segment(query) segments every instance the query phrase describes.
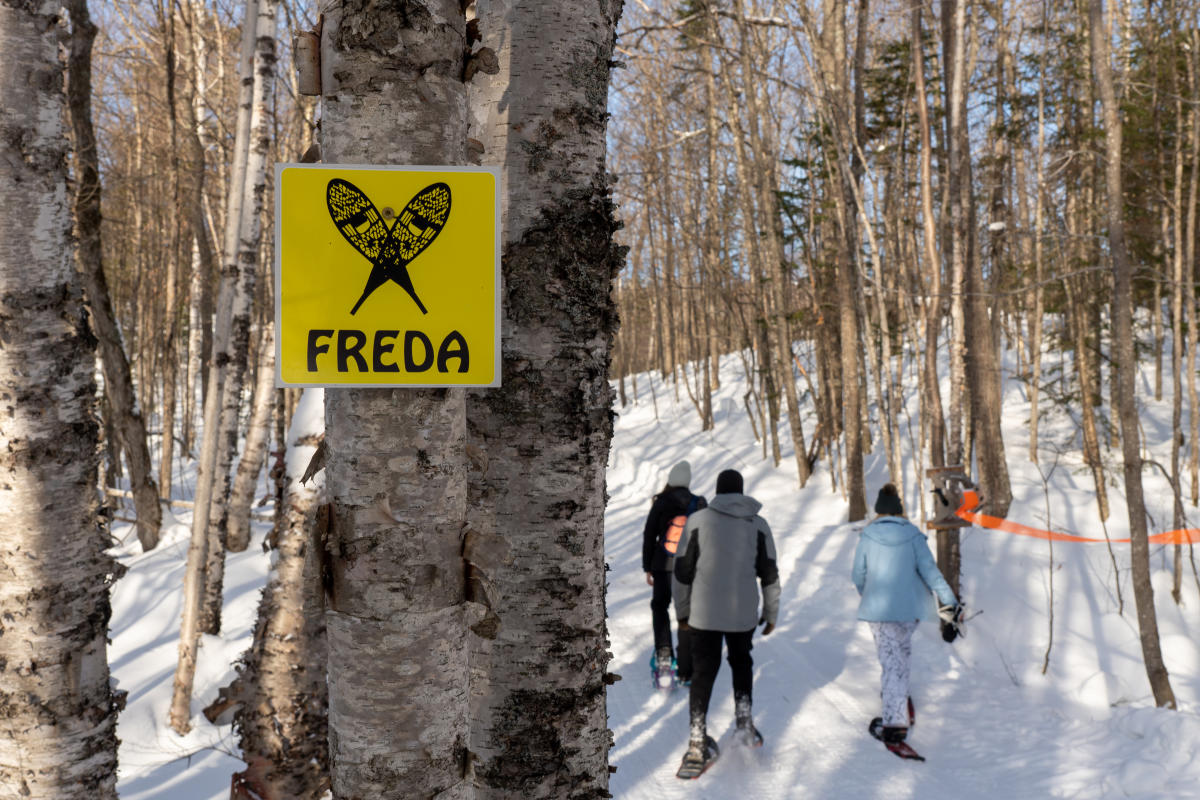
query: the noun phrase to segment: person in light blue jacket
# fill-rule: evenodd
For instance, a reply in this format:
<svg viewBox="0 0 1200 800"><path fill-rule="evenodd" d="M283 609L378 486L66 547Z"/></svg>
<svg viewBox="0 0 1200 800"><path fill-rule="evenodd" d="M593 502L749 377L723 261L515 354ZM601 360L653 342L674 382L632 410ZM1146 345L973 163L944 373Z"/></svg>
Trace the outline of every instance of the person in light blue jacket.
<svg viewBox="0 0 1200 800"><path fill-rule="evenodd" d="M907 736L911 638L919 621L936 618L933 594L942 605L953 608L958 616L958 602L953 591L939 571L922 531L903 517L903 504L894 485L888 482L880 491L875 506L878 517L863 529L855 553L852 578L861 598L856 618L868 622L874 638L881 667L883 716L872 721L871 732L889 744L899 744Z"/></svg>

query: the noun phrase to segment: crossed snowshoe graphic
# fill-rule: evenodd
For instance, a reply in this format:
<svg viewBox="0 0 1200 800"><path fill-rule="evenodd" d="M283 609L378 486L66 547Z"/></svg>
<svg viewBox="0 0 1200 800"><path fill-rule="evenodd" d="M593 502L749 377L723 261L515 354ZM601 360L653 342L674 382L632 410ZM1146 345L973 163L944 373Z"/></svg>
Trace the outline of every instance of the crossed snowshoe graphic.
<svg viewBox="0 0 1200 800"><path fill-rule="evenodd" d="M408 270L409 264L432 243L446 224L451 206L451 193L448 184L440 182L429 185L411 198L390 227L365 193L345 179L336 178L329 181L327 188L327 206L334 224L350 244L371 262L372 268L363 292L350 312L353 316L368 297L390 279L405 290L423 314L429 313L417 294Z"/></svg>

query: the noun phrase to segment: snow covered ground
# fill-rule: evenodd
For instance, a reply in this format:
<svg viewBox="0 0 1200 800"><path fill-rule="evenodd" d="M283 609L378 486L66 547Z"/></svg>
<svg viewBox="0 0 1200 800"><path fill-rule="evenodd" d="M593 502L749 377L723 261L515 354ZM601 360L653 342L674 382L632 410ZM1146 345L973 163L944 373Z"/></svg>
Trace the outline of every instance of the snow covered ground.
<svg viewBox="0 0 1200 800"><path fill-rule="evenodd" d="M913 691L919 720L909 739L927 763L901 762L866 734L867 721L878 713L878 669L869 632L854 620L857 596L848 577L859 524L846 524L846 503L832 488L828 462L822 461L805 489L799 490L785 428L783 465L775 469L755 440L741 400L745 390L740 358L725 358L714 433L703 433L685 392L656 381L653 401L646 376L640 376L638 403L620 407L608 474L606 530L612 670L624 677L609 689L609 720L615 736L611 790L618 800L852 798L1078 798L1200 798L1200 619L1200 587L1188 566L1180 608L1170 599L1170 548L1152 548L1158 618L1166 662L1180 711L1155 710L1141 660L1125 545L1115 545L1117 573L1104 544L1054 544L977 528L963 534L964 598L973 614L966 639L947 646L932 625L922 625L914 638ZM710 733L722 744L722 759L697 782L674 778L687 736L687 690L662 693L650 687L650 591L640 571L641 528L653 494L662 488L668 468L682 457L693 463L693 489L710 497L719 470L738 468L774 530L783 587L780 624L772 636L755 638L755 718L767 744L751 752L732 744L733 711L728 665L719 673L709 716ZM230 775L241 768L230 727L209 725L199 712L232 676L232 663L247 645L268 563L260 545L267 526L259 524L249 550L228 560L223 634L202 641L192 733L180 738L165 725L175 662L189 515L182 514L166 525L160 548L143 555L129 526L113 526L123 545L115 552L130 571L114 588L110 664L130 702L120 718L120 794L126 800L214 800L227 797ZM1005 396L1005 433L1015 499L1008 518L1034 526L1102 537L1090 476L1067 443L1077 434L1069 415L1053 410L1042 423L1042 471L1024 458L1028 405L1018 382L1008 381ZM1169 401L1145 403L1143 423L1152 457L1167 464ZM1146 472L1146 493L1157 532L1170 528L1171 495L1160 474ZM1128 534L1120 487L1113 486L1108 532L1115 539ZM880 447L866 462L870 500L888 475ZM927 490L909 462L904 480L906 505L915 519L918 491ZM1041 672L1050 638L1051 578L1053 583L1053 638L1046 674ZM916 390L905 398L915 421ZM1117 581L1125 604L1118 614Z"/></svg>
<svg viewBox="0 0 1200 800"><path fill-rule="evenodd" d="M919 716L908 740L928 762L901 761L866 734L867 722L879 713L879 673L870 632L854 619L858 599L849 575L860 523L846 524L846 503L831 487L828 461L821 461L806 488L799 490L789 445L779 469L763 458L740 400L746 389L739 361L725 360L715 432L704 434L686 393L656 381L657 413L644 375L638 400L620 411L608 473L607 558L612 569L608 597L614 671L625 677L609 690L609 723L615 734L611 791L620 800L840 798L1200 798L1200 661L1197 644L1200 587L1187 564L1181 608L1170 599L1169 548L1153 547L1154 586L1164 655L1180 711L1156 710L1142 664L1128 568L1128 545L1114 545L1125 611L1119 615L1112 561L1104 544L1054 543L1053 559L1047 542L974 527L963 535L963 597L974 617L965 640L945 645L933 624L920 625L914 640L912 692ZM778 548L782 588L780 624L771 636L755 638L755 720L767 743L756 751L732 743L733 705L728 664L721 665L710 710L709 731L722 747L722 758L696 782L674 778L687 738L687 690L661 693L650 686L650 591L640 569L640 536L652 494L662 489L669 466L686 457L693 467L692 489L711 498L717 472L730 467L743 471L748 493L762 502ZM1028 405L1016 381L1006 385L1004 427L1014 494L1009 518L1039 527L1102 537L1090 475L1074 456L1055 459L1054 445L1075 434L1071 420L1058 414L1043 422L1042 469L1051 474L1046 488L1036 466L1024 459ZM1170 420L1169 403L1150 404L1143 421L1152 453L1165 464L1169 438L1155 420ZM1159 531L1170 526L1171 493L1164 481L1147 471L1146 494ZM1128 536L1127 514L1119 488L1110 488L1109 536ZM881 447L866 461L869 501L889 476ZM917 518L917 477L911 461L904 479L906 508ZM1050 638L1050 576L1053 580L1053 640L1046 674L1041 672Z"/></svg>

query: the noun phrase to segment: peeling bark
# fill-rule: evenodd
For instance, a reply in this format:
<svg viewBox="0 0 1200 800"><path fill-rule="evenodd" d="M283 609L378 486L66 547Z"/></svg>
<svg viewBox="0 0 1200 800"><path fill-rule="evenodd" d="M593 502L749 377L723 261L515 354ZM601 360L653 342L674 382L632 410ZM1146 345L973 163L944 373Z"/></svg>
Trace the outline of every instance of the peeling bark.
<svg viewBox="0 0 1200 800"><path fill-rule="evenodd" d="M498 53L502 70L495 78L474 77L471 108L481 118L476 138L484 144L484 163L502 166L503 207L503 387L469 395L472 529L483 539L504 545L471 557L472 593L490 608L473 637L471 741L477 798L608 798L607 752L612 743L605 712L605 673L609 658L604 603L603 521L605 468L612 429L609 350L617 321L611 291L625 252L613 243L615 224L605 169L606 104L614 31L622 3L609 0L589 5L535 8L495 1L479 8L483 43Z"/></svg>
<svg viewBox="0 0 1200 800"><path fill-rule="evenodd" d="M464 528L467 522L464 391L460 389L341 389L326 396L326 472L331 501L327 603L330 757L334 799L471 798L468 750L468 629L476 605L466 599L466 572L462 558ZM418 164L466 164L467 114L466 91L461 79L466 42L466 23L459 0L391 3L385 10L371 0L323 0L321 149L323 160L335 163Z"/></svg>
<svg viewBox="0 0 1200 800"><path fill-rule="evenodd" d="M232 796L264 800L319 800L329 788L325 623L321 575L329 508L324 506L324 475L320 475L303 485L300 480L323 434L323 390L307 389L302 397L300 410L288 435L287 490L276 528L275 564L260 604L253 641L233 686L225 694L227 700L241 705L233 720L247 769L234 775Z"/></svg>
<svg viewBox="0 0 1200 800"><path fill-rule="evenodd" d="M123 699L111 691L105 645L110 614L109 587L120 569L104 551L111 539L101 517L96 483L99 461L95 369L96 341L88 328L78 276L72 266L64 120L63 66L59 58L62 31L55 3L0 3L0 104L3 134L0 138L0 184L20 189L0 217L0 392L6 412L0 416L0 526L6 533L0 548L0 796L38 800L116 800L116 715ZM87 27L85 0L73 0L72 12L79 34Z"/></svg>

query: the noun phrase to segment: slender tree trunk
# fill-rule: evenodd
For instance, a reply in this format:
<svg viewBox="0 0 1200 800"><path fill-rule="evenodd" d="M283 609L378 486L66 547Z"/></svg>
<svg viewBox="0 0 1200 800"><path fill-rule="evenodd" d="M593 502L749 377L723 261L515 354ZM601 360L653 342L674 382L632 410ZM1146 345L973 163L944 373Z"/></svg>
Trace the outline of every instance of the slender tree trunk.
<svg viewBox="0 0 1200 800"><path fill-rule="evenodd" d="M191 56L192 84L190 102L184 104L185 122L183 139L190 179L182 213L186 216L191 235L191 266L188 299L188 326L181 410L182 416L182 447L190 457L192 451L198 384L203 374L203 342L211 337L211 285L214 259L205 210L205 187L207 171L204 128L201 121L206 113L207 52L204 38L200 31L205 14L199 0L190 0L186 6Z"/></svg>
<svg viewBox="0 0 1200 800"><path fill-rule="evenodd" d="M927 425L931 466L945 466L945 420L937 366L942 310L941 258L938 252L933 204L931 129L924 72L924 53L921 17L922 3L914 3L911 9L912 35L914 63L913 70L919 125L920 147L920 178L922 229L925 261L928 274L924 319L924 357L922 402L922 415Z"/></svg>
<svg viewBox="0 0 1200 800"><path fill-rule="evenodd" d="M968 290L968 273L971 269L970 237L971 211L970 158L966 108L967 61L966 54L966 7L969 0L946 0L942 5L943 55L946 100L949 110L946 131L948 158L945 172L949 243L951 339L948 350L950 366L950 396L947 464L969 466L965 461L970 456L966 449L969 433L964 433L963 401L967 394L967 338L965 294ZM958 530L939 530L937 536L937 559L940 569L955 592L959 591L961 565L960 536Z"/></svg>
<svg viewBox="0 0 1200 800"><path fill-rule="evenodd" d="M159 488L165 498L171 497L172 471L174 456L177 392L177 377L178 289L181 254L180 240L182 208L180 187L181 171L179 148L177 100L176 19L174 2L162 2L156 9L158 22L165 34L163 42L165 68L167 112L170 135L169 144L171 172L171 204L169 246L166 255L167 268L163 286L163 323L159 329L167 331L160 350L161 364L156 371L161 378L162 400L160 413Z"/></svg>
<svg viewBox="0 0 1200 800"><path fill-rule="evenodd" d="M8 202L0 219L0 319L4 319L4 346L0 348L0 392L8 399L0 421L0 525L6 534L0 546L0 620L0 717L4 720L0 746L0 796L36 800L116 800L116 718L124 696L112 693L105 646L110 616L109 585L121 569L105 552L110 540L98 503L99 429L95 411L95 343L88 328L78 277L71 260L63 86L58 9L55 4L0 3L0 108L4 109L5 136L0 138L0 185L20 188L19 202ZM94 32L84 0L71 0L70 65L75 115L90 90L90 54Z"/></svg>
<svg viewBox="0 0 1200 800"><path fill-rule="evenodd" d="M1080 397L1080 416L1085 461L1093 475L1099 517L1102 523L1107 520L1109 511L1105 478L1096 423L1095 400L1098 384L1090 350L1089 322L1085 307L1087 289L1077 289L1074 284L1088 285L1084 280L1066 279L1064 284L1074 337L1075 361Z"/></svg>
<svg viewBox="0 0 1200 800"><path fill-rule="evenodd" d="M263 467L270 438L270 423L275 401L275 349L272 322L263 321L261 331L251 416L246 431L245 444L229 500L227 546L230 551L241 552L247 548L251 537L250 516L260 473Z"/></svg>
<svg viewBox="0 0 1200 800"><path fill-rule="evenodd" d="M1125 240L1121 167L1122 123L1112 76L1107 31L1103 22L1103 0L1089 0L1089 37L1096 84L1101 100L1105 133L1108 243L1114 277L1113 314L1113 343L1127 502L1131 537L1131 563L1140 637L1146 671L1157 706L1175 708L1176 702L1161 653L1150 573L1148 536L1142 480L1142 463L1135 391L1137 362L1133 346L1131 271Z"/></svg>
<svg viewBox="0 0 1200 800"><path fill-rule="evenodd" d="M320 573L328 524L328 506L324 506L324 475L319 473L306 483L300 483L324 434L323 389L305 389L287 440L286 494L276 527L274 567L260 602L253 642L227 698L241 705L234 720L246 769L234 776L231 800L318 800L329 790L329 766L324 597Z"/></svg>
<svg viewBox="0 0 1200 800"><path fill-rule="evenodd" d="M76 261L81 276L94 331L98 340L106 392L117 433L129 468L129 477L137 518L137 535L144 551L157 546L162 513L147 442L145 426L136 400L128 361L114 314L102 263L101 232L101 185L99 175L99 160L91 110L91 49L96 30L87 12L86 2L74 2L71 8L74 21L68 97L74 141L76 171L75 213L77 241Z"/></svg>
<svg viewBox="0 0 1200 800"><path fill-rule="evenodd" d="M271 138L271 101L274 94L277 0L257 0L256 29L250 135L246 162L240 220L226 220L238 228L236 264L225 266L225 274L234 281L228 348L228 362L221 390L221 408L217 438L217 456L210 489L209 540L205 577L205 595L201 615L201 630L214 635L220 631L225 552L227 541L232 465L238 449L240 411L250 345L250 331L260 254L262 213L266 198L266 170Z"/></svg>
<svg viewBox="0 0 1200 800"><path fill-rule="evenodd" d="M1047 48L1043 47L1039 55L1038 114L1037 142L1035 156L1036 169L1033 238L1034 276L1032 318L1030 322L1030 359L1031 363L1029 389L1030 412L1029 423L1029 458L1033 463L1038 464L1039 425L1040 419L1039 403L1042 368L1042 344L1044 305L1043 281L1044 277L1044 237L1043 233L1045 204L1045 99L1046 89L1045 66ZM1043 0L1042 13L1042 30L1047 29L1049 0Z"/></svg>
<svg viewBox="0 0 1200 800"><path fill-rule="evenodd" d="M1191 168L1187 217L1187 245L1185 253L1184 274L1185 285L1194 286L1197 278L1196 260L1197 204L1200 191L1200 78L1197 74L1197 61L1200 57L1200 33L1193 28L1190 32L1190 46L1187 63L1191 105L1189 133L1191 148ZM1190 494L1193 507L1200 503L1200 389L1197 385L1197 352L1200 347L1200 317L1196 291L1187 292L1184 310L1188 324L1186 356L1182 370L1188 377L1189 445Z"/></svg>
<svg viewBox="0 0 1200 800"><path fill-rule="evenodd" d="M447 800L472 797L469 744L468 631L475 605L467 602L463 551L467 514L465 393L460 389L341 389L326 396L326 477L332 504L329 539L330 587L326 602L332 797L391 800L433 796ZM405 15L386 11L373 3L323 0L321 157L331 163L464 164L468 111L463 74L466 22L458 0L441 0L407 5Z"/></svg>
<svg viewBox="0 0 1200 800"><path fill-rule="evenodd" d="M609 736L605 708L608 660L604 599L603 525L605 465L612 433L608 371L610 344L617 322L610 289L625 255L612 241L616 227L605 162L606 100L620 0L570 6L489 3L480 21L485 43L500 55L500 75L472 83L472 106L480 117L485 163L500 165L506 190L503 217L504 334L504 386L469 397L472 462L471 525L467 535L469 594L490 607L487 617L476 627L472 737L478 798L607 798Z"/></svg>
<svg viewBox="0 0 1200 800"><path fill-rule="evenodd" d="M219 446L217 435L222 406L222 389L230 360L228 349L232 323L236 273L222 277L214 330L213 357L210 361L206 383L201 446L197 475L192 531L185 570L179 658L174 681L172 702L169 714L171 727L181 735L190 730L190 703L202 622L210 560L210 516ZM237 229L244 186L250 129L250 118L253 83L252 71L258 0L247 0L243 28L241 63L242 91L234 153L234 160L228 191L224 265L236 270Z"/></svg>

